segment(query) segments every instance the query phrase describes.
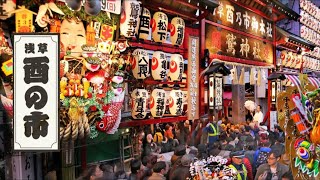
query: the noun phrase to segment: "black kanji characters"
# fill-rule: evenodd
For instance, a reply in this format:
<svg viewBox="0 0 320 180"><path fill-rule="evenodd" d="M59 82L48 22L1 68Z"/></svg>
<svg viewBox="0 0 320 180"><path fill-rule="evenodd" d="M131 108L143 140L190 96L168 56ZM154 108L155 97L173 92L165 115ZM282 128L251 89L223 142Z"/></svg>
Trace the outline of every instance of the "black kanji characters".
<svg viewBox="0 0 320 180"><path fill-rule="evenodd" d="M25 95L25 99L27 107L30 108L34 105L34 109L38 110L43 108L46 104L48 100L48 96L46 91L43 87L39 86L32 86L26 91ZM40 97L39 95L40 93Z"/></svg>
<svg viewBox="0 0 320 180"><path fill-rule="evenodd" d="M136 112L139 113L135 116L139 119L141 119L145 116L142 114L144 111L144 107L143 109L145 101L144 98L140 97L142 98L137 98L136 101L137 105Z"/></svg>
<svg viewBox="0 0 320 180"><path fill-rule="evenodd" d="M178 32L176 43L177 44L181 45L182 43L183 38L184 28L180 26L177 28L177 34Z"/></svg>
<svg viewBox="0 0 320 180"><path fill-rule="evenodd" d="M35 51L35 47L34 43L26 43L25 46L25 52L26 54L33 53L34 55Z"/></svg>
<svg viewBox="0 0 320 180"><path fill-rule="evenodd" d="M141 78L143 74L144 77L147 77L149 73L148 70L148 61L144 58L146 57L142 57L139 61L139 70L138 74Z"/></svg>
<svg viewBox="0 0 320 180"><path fill-rule="evenodd" d="M25 66L24 65L25 75L24 81L28 84L35 82L41 82L45 84L48 82L48 73L49 67L47 63L49 63L49 61L48 57L44 56L45 57L35 57L25 58L23 62L24 62Z"/></svg>
<svg viewBox="0 0 320 180"><path fill-rule="evenodd" d="M164 99L162 98L158 98L157 100L156 115L158 116L162 116L162 114L164 107Z"/></svg>
<svg viewBox="0 0 320 180"><path fill-rule="evenodd" d="M146 30L149 30L150 21L150 17L145 16L141 16L140 19L140 33L144 33L148 34L150 32Z"/></svg>
<svg viewBox="0 0 320 180"><path fill-rule="evenodd" d="M48 132L48 127L49 125L47 121L49 118L50 117L46 114L44 114L41 112L35 111L30 113L32 114L24 117L24 121L26 121L24 125L25 127L25 136L28 137L32 136L34 139L38 139L40 136L45 137L47 136Z"/></svg>
<svg viewBox="0 0 320 180"><path fill-rule="evenodd" d="M46 52L48 52L47 45L47 43L39 43L38 46L38 52L41 52L43 54Z"/></svg>
<svg viewBox="0 0 320 180"><path fill-rule="evenodd" d="M181 115L182 113L182 99L180 96L177 100L176 105L177 105L177 109L176 113L177 115Z"/></svg>

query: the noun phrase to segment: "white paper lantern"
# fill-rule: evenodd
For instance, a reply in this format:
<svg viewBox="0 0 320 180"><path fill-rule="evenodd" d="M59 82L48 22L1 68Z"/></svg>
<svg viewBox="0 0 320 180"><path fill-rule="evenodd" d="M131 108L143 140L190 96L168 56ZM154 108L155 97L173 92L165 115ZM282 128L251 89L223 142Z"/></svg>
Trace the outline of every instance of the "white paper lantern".
<svg viewBox="0 0 320 180"><path fill-rule="evenodd" d="M287 62L287 51L283 50L284 51L281 51L280 57L282 66L285 66Z"/></svg>
<svg viewBox="0 0 320 180"><path fill-rule="evenodd" d="M292 61L293 60L292 56L292 52L288 52L287 57L287 62L285 66L286 67L291 67Z"/></svg>
<svg viewBox="0 0 320 180"><path fill-rule="evenodd" d="M139 39L143 39L144 40L148 39L150 32L150 25L151 15L150 11L146 8L143 8L142 10L142 14L140 18L139 35Z"/></svg>
<svg viewBox="0 0 320 180"><path fill-rule="evenodd" d="M149 77L150 73L149 68L149 56L147 51L143 49L137 49L133 51L133 52L132 71L133 75L136 79L144 79L148 77Z"/></svg>
<svg viewBox="0 0 320 180"><path fill-rule="evenodd" d="M174 89L170 92L169 99L169 108L170 114L176 116L180 116L182 114L183 106L183 97L184 95L182 91L178 89Z"/></svg>
<svg viewBox="0 0 320 180"><path fill-rule="evenodd" d="M153 54L152 60L151 63L151 70L152 76L154 80L158 80L162 81L166 76L167 72L167 63L166 54L164 52L160 51L155 51Z"/></svg>
<svg viewBox="0 0 320 180"><path fill-rule="evenodd" d="M128 0L122 2L122 8L120 20L120 31L123 36L130 38L135 37L138 32L140 21L141 7L140 2L139 2L135 0L126 1Z"/></svg>
<svg viewBox="0 0 320 180"><path fill-rule="evenodd" d="M302 55L297 55L297 61L295 69L296 67L296 69L300 69L302 64Z"/></svg>
<svg viewBox="0 0 320 180"><path fill-rule="evenodd" d="M291 58L292 64L291 62L290 68L295 68L297 61L297 54L296 53L292 53L292 60Z"/></svg>
<svg viewBox="0 0 320 180"><path fill-rule="evenodd" d="M131 114L133 119L143 119L146 117L147 113L147 106L148 94L147 90L143 89L135 89L132 93L131 95L132 99L132 105Z"/></svg>
<svg viewBox="0 0 320 180"><path fill-rule="evenodd" d="M151 22L152 33L152 37L154 41L155 42L164 43L166 41L166 37L168 25L168 18L166 14L162 12L156 12L153 16L153 18Z"/></svg>
<svg viewBox="0 0 320 180"><path fill-rule="evenodd" d="M168 77L170 80L171 81L180 81L182 79L182 75L184 71L184 60L182 55L178 54L172 54L170 60L169 70Z"/></svg>
<svg viewBox="0 0 320 180"><path fill-rule="evenodd" d="M150 111L152 116L155 117L162 117L164 115L166 107L166 92L162 89L157 88L153 90L151 94L150 101L149 106L150 104Z"/></svg>
<svg viewBox="0 0 320 180"><path fill-rule="evenodd" d="M183 19L179 17L176 17L171 20L170 31L170 38L172 45L178 46L182 45L184 38L185 27L185 23Z"/></svg>

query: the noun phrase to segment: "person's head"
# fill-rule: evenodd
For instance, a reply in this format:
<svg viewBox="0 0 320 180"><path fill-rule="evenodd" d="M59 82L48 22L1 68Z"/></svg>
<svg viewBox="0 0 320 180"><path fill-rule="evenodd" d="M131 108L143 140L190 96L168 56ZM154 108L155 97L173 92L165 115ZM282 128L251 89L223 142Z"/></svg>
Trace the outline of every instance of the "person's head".
<svg viewBox="0 0 320 180"><path fill-rule="evenodd" d="M131 173L135 174L138 173L138 172L141 168L141 161L137 159L133 159L135 160L132 160L130 164L131 166Z"/></svg>
<svg viewBox="0 0 320 180"><path fill-rule="evenodd" d="M82 179L91 180L95 180L103 177L103 171L101 170L99 165L92 165L94 166L90 166L85 173L84 178Z"/></svg>
<svg viewBox="0 0 320 180"><path fill-rule="evenodd" d="M180 145L176 147L174 151L174 155L178 156L182 156L186 154L186 149L185 145Z"/></svg>
<svg viewBox="0 0 320 180"><path fill-rule="evenodd" d="M221 139L220 142L221 146L226 145L228 144L227 140L224 138L225 139Z"/></svg>
<svg viewBox="0 0 320 180"><path fill-rule="evenodd" d="M234 163L236 165L241 165L243 162L244 155L244 151L237 148L238 149L236 149L230 153L230 156L233 164Z"/></svg>
<svg viewBox="0 0 320 180"><path fill-rule="evenodd" d="M279 151L273 150L269 153L269 155L267 161L269 166L273 166L277 164L281 157L281 153Z"/></svg>
<svg viewBox="0 0 320 180"><path fill-rule="evenodd" d="M285 173L284 173L281 178L281 180L294 180L292 173L289 171Z"/></svg>
<svg viewBox="0 0 320 180"><path fill-rule="evenodd" d="M192 146L193 147L190 147L189 155L190 154L194 156L197 156L198 152L198 149Z"/></svg>
<svg viewBox="0 0 320 180"><path fill-rule="evenodd" d="M257 112L260 112L262 108L261 109L261 105L258 105L256 109Z"/></svg>
<svg viewBox="0 0 320 180"><path fill-rule="evenodd" d="M147 142L150 143L151 143L153 139L152 134L148 134L146 138L147 138Z"/></svg>
<svg viewBox="0 0 320 180"><path fill-rule="evenodd" d="M166 162L162 161L160 161L156 163L153 168L153 172L158 173L162 173L160 174L166 175L169 169L169 168Z"/></svg>
<svg viewBox="0 0 320 180"><path fill-rule="evenodd" d="M276 143L284 143L285 141L284 137L281 136L281 137L276 138Z"/></svg>
<svg viewBox="0 0 320 180"><path fill-rule="evenodd" d="M190 165L193 161L195 156L191 154L186 154L182 156L181 161L181 165L186 167L189 166L190 166Z"/></svg>

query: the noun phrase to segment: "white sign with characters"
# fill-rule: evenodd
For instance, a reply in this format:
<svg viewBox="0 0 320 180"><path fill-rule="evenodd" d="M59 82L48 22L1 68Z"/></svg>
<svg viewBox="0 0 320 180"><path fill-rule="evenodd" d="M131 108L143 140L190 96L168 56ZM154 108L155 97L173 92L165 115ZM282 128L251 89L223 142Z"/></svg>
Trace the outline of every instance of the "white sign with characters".
<svg viewBox="0 0 320 180"><path fill-rule="evenodd" d="M14 150L59 150L59 41L59 34L14 34L14 89L19 90L14 92Z"/></svg>

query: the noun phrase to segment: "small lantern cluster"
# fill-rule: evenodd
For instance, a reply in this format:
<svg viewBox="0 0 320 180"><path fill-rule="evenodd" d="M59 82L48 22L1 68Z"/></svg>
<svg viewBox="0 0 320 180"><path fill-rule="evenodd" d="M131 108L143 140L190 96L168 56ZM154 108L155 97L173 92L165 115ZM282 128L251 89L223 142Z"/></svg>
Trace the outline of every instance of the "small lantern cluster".
<svg viewBox="0 0 320 180"><path fill-rule="evenodd" d="M150 31L151 27L151 35L154 42L161 43L165 43L167 39L167 32L170 31L170 40L172 45L177 46L182 45L184 38L185 27L185 23L183 19L179 17L173 18L170 24L168 17L165 13L161 12L157 12L153 14L151 19L151 14L149 10L141 6L141 2L134 0L129 1L123 1L120 22L120 30L121 34L128 38L138 37L140 39L145 40L149 39Z"/></svg>
<svg viewBox="0 0 320 180"><path fill-rule="evenodd" d="M181 81L182 79L183 74L184 70L184 60L182 55L178 54L172 54L170 59L169 68L167 66L167 54L161 51L154 51L151 61L151 71L150 73L149 62L150 64L149 56L147 51L143 49L137 49L132 52L134 57L131 63L133 76L137 79L141 80L145 79L151 75L149 74L151 74L154 80L162 81L166 77L168 77L168 81L174 82L175 81ZM169 69L169 71L167 74L167 69Z"/></svg>
<svg viewBox="0 0 320 180"><path fill-rule="evenodd" d="M179 116L182 114L183 108L183 103L184 93L179 89L172 89L168 95L165 90L158 88L153 89L153 90L150 94L150 99L147 91L148 90L146 90L142 88L138 88L133 91L131 95L132 101L132 106L131 112L133 120L134 119L142 119L146 118L147 113L149 107L152 117L157 118L162 117L164 114L166 109L167 103L168 101L169 110L171 115L175 116ZM149 106L148 108L147 104L148 102Z"/></svg>
<svg viewBox="0 0 320 180"><path fill-rule="evenodd" d="M312 57L304 56L303 57L303 68L306 69L317 71L319 71L320 69L320 61L317 59Z"/></svg>
<svg viewBox="0 0 320 180"><path fill-rule="evenodd" d="M281 63L283 67L285 67L295 69L300 69L301 67L303 62L302 55L299 55L295 53L286 51L287 50L283 50L282 52L281 50L280 59Z"/></svg>

